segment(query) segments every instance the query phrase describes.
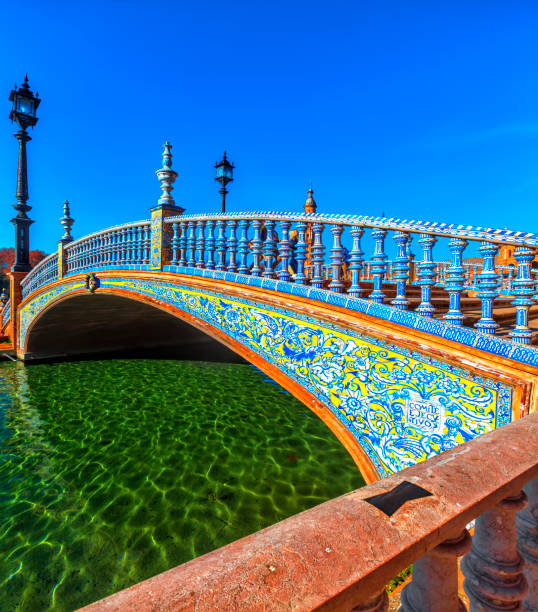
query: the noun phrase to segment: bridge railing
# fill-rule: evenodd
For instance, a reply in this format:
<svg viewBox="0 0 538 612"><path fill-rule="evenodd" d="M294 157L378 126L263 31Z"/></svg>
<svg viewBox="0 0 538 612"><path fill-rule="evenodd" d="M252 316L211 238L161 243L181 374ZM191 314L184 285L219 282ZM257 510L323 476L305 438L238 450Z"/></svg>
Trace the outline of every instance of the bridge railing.
<svg viewBox="0 0 538 612"><path fill-rule="evenodd" d="M416 313L425 317L441 316L448 323L458 326L464 325L465 314L462 310L462 299L469 297L478 299L480 304L474 326L483 333L494 334L499 325L493 318L494 300L500 297L512 297L515 324L509 336L517 343L530 344L532 333L528 325L530 307L535 303L537 288L532 273L538 235L506 230L496 230L431 223L362 217L307 214L238 213L168 217L164 220L170 235L170 266L178 268L200 268L225 271L295 283L369 299L377 303L388 303L400 310L407 310L412 304ZM501 243L512 246L517 266L501 265L496 259ZM434 245L443 238L451 256L450 261L434 261ZM366 259L360 244L367 230L371 230L370 237L373 241L373 254ZM464 251L473 242L480 255L469 262L464 261ZM386 237L391 230L395 257L388 259ZM408 298L408 287L418 285L420 294L414 301ZM392 294L386 288L386 282L394 283ZM417 245L414 255L410 250L413 240ZM331 245L326 245L326 234L331 238ZM437 291L438 287L444 290L441 296Z"/></svg>
<svg viewBox="0 0 538 612"><path fill-rule="evenodd" d="M96 266L124 269L129 266L145 266L149 264L151 238L149 221L140 221L110 228L90 235L68 244L65 248L65 273L70 274L81 272Z"/></svg>
<svg viewBox="0 0 538 612"><path fill-rule="evenodd" d="M23 299L35 290L45 285L58 279L58 257L57 253L53 253L40 262L22 281L22 295Z"/></svg>
<svg viewBox="0 0 538 612"><path fill-rule="evenodd" d="M412 580L401 593L402 611L421 610L448 612L467 609L458 599L458 558L465 554L460 565L465 576L464 589L474 610L538 610L538 412L360 489L329 501L88 606L84 612L143 609L252 610L338 610L387 611L386 583L413 562ZM467 528L476 519L472 538Z"/></svg>
<svg viewBox="0 0 538 612"><path fill-rule="evenodd" d="M459 327L466 322L465 305L472 307L469 297L479 304L474 317L474 326L483 333L494 334L499 326L493 313L495 299L503 298L502 307L513 307L515 323L509 336L516 343L531 344L532 331L529 327L529 310L538 298L533 264L538 243L538 235L512 231L367 217L272 213L237 213L168 217L164 219L163 242L164 263L177 271L181 268L201 268L279 280L364 298L376 303L387 303L399 310L411 310L424 317L441 317L448 323ZM139 221L100 231L66 245L64 253L65 274L76 274L93 268L145 270L149 268L151 239L150 221ZM32 270L23 282L23 297L57 277L57 257L52 254ZM518 266L504 265L496 259L500 244L510 245ZM450 255L450 261L434 259L434 246L443 240ZM360 243L368 231L373 245L373 254L366 258ZM481 256L465 261L464 252L472 242Z"/></svg>

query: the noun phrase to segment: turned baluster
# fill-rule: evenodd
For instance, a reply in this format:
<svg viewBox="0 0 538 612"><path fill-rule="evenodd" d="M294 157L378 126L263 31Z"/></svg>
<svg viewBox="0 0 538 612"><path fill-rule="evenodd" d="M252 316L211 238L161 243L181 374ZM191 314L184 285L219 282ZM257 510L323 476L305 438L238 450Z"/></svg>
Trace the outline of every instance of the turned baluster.
<svg viewBox="0 0 538 612"><path fill-rule="evenodd" d="M237 263L236 259L238 242L236 233L237 231L237 220L230 220L228 224L230 231L227 243L228 247L228 263L227 270L230 272L237 272Z"/></svg>
<svg viewBox="0 0 538 612"><path fill-rule="evenodd" d="M312 257L312 274L311 283L312 287L319 288L323 288L323 269L325 248L322 242L322 233L324 229L324 225L319 223L314 223L312 227L313 233L313 241L311 249Z"/></svg>
<svg viewBox="0 0 538 612"><path fill-rule="evenodd" d="M409 235L405 232L397 232L393 238L396 244L397 250L394 266L394 278L396 281L396 295L391 304L396 308L400 310L406 310L409 302L406 297L406 287L409 276L409 258L407 254L407 246L409 239Z"/></svg>
<svg viewBox="0 0 538 612"><path fill-rule="evenodd" d="M254 236L252 240L252 244L253 264L251 271L251 275L256 277L260 277L262 272L261 262L263 257L263 242L261 238L262 221L258 219L252 221L254 232Z"/></svg>
<svg viewBox="0 0 538 612"><path fill-rule="evenodd" d="M508 271L507 289L507 293L511 293L512 292L513 280L514 271L512 267L510 267Z"/></svg>
<svg viewBox="0 0 538 612"><path fill-rule="evenodd" d="M211 220L207 222L208 236L206 241L207 251L207 257L206 268L210 270L215 269L215 233L214 235L215 227L215 221Z"/></svg>
<svg viewBox="0 0 538 612"><path fill-rule="evenodd" d="M196 267L196 260L195 256L196 252L196 221L189 221L188 224L189 231L188 240L188 260L187 265L190 267Z"/></svg>
<svg viewBox="0 0 538 612"><path fill-rule="evenodd" d="M142 226L135 226L134 231L134 264L141 264L142 260L142 241L143 231Z"/></svg>
<svg viewBox="0 0 538 612"><path fill-rule="evenodd" d="M333 235L333 245L330 252L331 252L330 258L332 265L332 278L328 286L330 290L338 293L342 293L344 289L344 284L341 279L343 265L344 263L344 250L341 243L341 236L343 232L343 226L339 225L334 225L330 228Z"/></svg>
<svg viewBox="0 0 538 612"><path fill-rule="evenodd" d="M250 224L248 220L240 220L239 223L240 233L238 253L239 251L239 266L237 271L242 274L248 274L249 268L247 263L247 259L250 251L248 242L248 229Z"/></svg>
<svg viewBox="0 0 538 612"><path fill-rule="evenodd" d="M373 277L373 289L368 298L375 303L383 303L385 295L382 290L382 286L385 276L387 266L386 264L387 256L384 251L384 241L387 231L383 229L377 228L372 231L372 237L374 238L375 242L374 252L372 257L370 270Z"/></svg>
<svg viewBox="0 0 538 612"><path fill-rule="evenodd" d="M458 558L468 552L471 547L471 537L465 528L457 537L446 540L413 563L412 581L402 589L400 612L465 612L466 608L458 595Z"/></svg>
<svg viewBox="0 0 538 612"><path fill-rule="evenodd" d="M151 230L148 224L144 229L144 265L149 265L150 260L151 238Z"/></svg>
<svg viewBox="0 0 538 612"><path fill-rule="evenodd" d="M498 245L490 243L484 241L479 249L483 257L483 261L482 270L478 276L478 296L481 301L481 318L474 326L484 333L493 335L499 326L492 318L493 310L493 302L497 295L498 281L498 275L495 270L495 257L499 249Z"/></svg>
<svg viewBox="0 0 538 612"><path fill-rule="evenodd" d="M467 245L467 241L459 238L454 238L449 242L448 247L452 254L452 261L448 271L448 280L445 288L449 295L449 310L444 316L445 321L457 326L461 326L464 320L464 316L461 310L461 294L464 290L465 278L465 269L462 264L462 255Z"/></svg>
<svg viewBox="0 0 538 612"><path fill-rule="evenodd" d="M174 221L172 225L173 233L171 244L172 253L171 265L177 266L179 261L179 223Z"/></svg>
<svg viewBox="0 0 538 612"><path fill-rule="evenodd" d="M289 265L291 254L291 243L289 237L289 231L291 226L291 222L287 221L280 222L281 234L281 239L278 244L280 259L280 266L278 272L279 281L290 281L291 278L289 270Z"/></svg>
<svg viewBox="0 0 538 612"><path fill-rule="evenodd" d="M266 235L265 243L264 247L265 267L263 274L264 277L269 278L274 278L275 274L274 272L277 256L276 242L274 229L275 227L275 221L271 220L265 221Z"/></svg>
<svg viewBox="0 0 538 612"><path fill-rule="evenodd" d="M529 592L523 602L523 610L538 610L538 477L526 483L523 489L528 498L528 506L517 513L516 518L517 542L517 550L524 560L525 563L523 571L527 582L529 586Z"/></svg>
<svg viewBox="0 0 538 612"><path fill-rule="evenodd" d="M220 270L222 271L226 270L226 238L225 234L226 226L226 220L217 220L218 234L216 242L217 246L217 259L216 270Z"/></svg>
<svg viewBox="0 0 538 612"><path fill-rule="evenodd" d="M350 257L349 269L351 273L351 285L347 293L353 297L360 297L362 292L360 285L360 279L361 271L363 268L363 261L362 257L364 253L361 249L361 238L364 232L363 228L360 226L353 226L350 231L353 241Z"/></svg>
<svg viewBox="0 0 538 612"><path fill-rule="evenodd" d="M524 561L516 549L516 526L515 513L527 506L527 497L523 491L514 496L506 498L479 516L476 520L471 551L462 560L461 569L465 577L463 588L470 599L470 612L490 612L502 610L521 610L521 602L527 593L528 588L523 572Z"/></svg>
<svg viewBox="0 0 538 612"><path fill-rule="evenodd" d="M510 334L512 341L522 344L530 344L532 333L528 326L529 313L529 309L533 302L531 298L534 292L534 283L531 277L531 263L534 259L534 255L532 251L525 247L517 247L514 252L514 256L517 262L517 276L513 284L514 288L513 294L517 297L512 303L516 308L516 325Z"/></svg>
<svg viewBox="0 0 538 612"><path fill-rule="evenodd" d="M297 271L294 277L295 284L305 285L307 281L307 278L305 274L305 264L307 253L306 231L308 226L303 222L299 222L297 225L298 239L296 245L296 254L295 258L297 263Z"/></svg>
<svg viewBox="0 0 538 612"><path fill-rule="evenodd" d="M187 235L188 224L185 220L180 223L181 230L179 242L180 255L179 260L179 266L183 266L183 267L187 266L187 244L188 246Z"/></svg>
<svg viewBox="0 0 538 612"><path fill-rule="evenodd" d="M196 245L197 245L197 250L196 267L200 268L204 268L205 262L205 221L198 221L198 237Z"/></svg>
<svg viewBox="0 0 538 612"><path fill-rule="evenodd" d="M132 264L134 259L134 251L133 232L133 228L129 226L128 231L128 239L127 246L128 244L127 262L128 264Z"/></svg>
<svg viewBox="0 0 538 612"><path fill-rule="evenodd" d="M419 279L418 283L421 288L421 302L414 312L425 317L432 317L435 309L431 301L431 290L435 283L435 265L433 261L433 247L436 242L435 236L425 234L421 234L418 243L423 247L423 258L418 267Z"/></svg>

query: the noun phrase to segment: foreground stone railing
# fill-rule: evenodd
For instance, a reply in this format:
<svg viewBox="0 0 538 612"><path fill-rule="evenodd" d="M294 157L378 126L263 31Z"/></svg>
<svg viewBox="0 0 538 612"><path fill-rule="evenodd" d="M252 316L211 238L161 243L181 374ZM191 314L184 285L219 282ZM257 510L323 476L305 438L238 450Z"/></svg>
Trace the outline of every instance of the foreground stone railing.
<svg viewBox="0 0 538 612"><path fill-rule="evenodd" d="M462 307L462 299L469 296L477 300L479 313L473 327L492 336L500 325L493 318L494 301L499 297L513 299L503 305L515 307L515 324L510 333L511 340L521 344L531 344L532 331L528 326L530 308L538 298L532 264L538 241L538 235L507 230L495 230L426 222L347 215L335 215L256 212L248 213L167 216L155 224L145 221L126 224L98 232L66 245L60 263L57 254L50 256L33 269L23 281L23 297L60 276L73 274L95 269L162 270L165 266L223 271L305 285L364 298L376 303L389 303L397 310L406 310L413 304L416 314L429 318L441 315L446 322L456 326L463 325L465 317ZM518 267L495 264L500 245L511 246ZM434 261L434 245L444 239L452 261ZM374 246L372 256L366 260L360 243L366 230L370 230ZM464 261L464 252L469 243L475 243L479 257L472 258L472 263ZM385 241L388 231L393 231L393 259L387 255ZM332 248L324 245L323 232L331 234ZM410 252L414 234L419 246L417 255ZM419 287L412 297L407 290L412 284ZM441 313L439 305L444 295L447 307ZM393 284L389 293L387 283Z"/></svg>
<svg viewBox="0 0 538 612"><path fill-rule="evenodd" d="M227 610L292 610L387 611L386 583L413 562L413 577L401 595L402 612L453 612L466 609L458 595L458 557L464 555L461 565L465 578L464 589L471 603L471 610L538 610L538 412L368 486L325 503L219 549L84 608L85 612L172 610L220 611ZM476 518L472 540L466 527Z"/></svg>

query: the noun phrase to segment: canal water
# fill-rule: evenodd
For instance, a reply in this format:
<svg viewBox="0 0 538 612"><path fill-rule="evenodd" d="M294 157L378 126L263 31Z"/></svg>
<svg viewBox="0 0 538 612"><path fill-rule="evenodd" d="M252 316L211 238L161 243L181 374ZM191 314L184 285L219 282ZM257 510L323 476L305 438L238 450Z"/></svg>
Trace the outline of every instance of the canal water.
<svg viewBox="0 0 538 612"><path fill-rule="evenodd" d="M116 359L32 365L0 364L0 611L70 611L364 484L353 461L326 426L298 401L250 365L237 364L141 359Z"/></svg>

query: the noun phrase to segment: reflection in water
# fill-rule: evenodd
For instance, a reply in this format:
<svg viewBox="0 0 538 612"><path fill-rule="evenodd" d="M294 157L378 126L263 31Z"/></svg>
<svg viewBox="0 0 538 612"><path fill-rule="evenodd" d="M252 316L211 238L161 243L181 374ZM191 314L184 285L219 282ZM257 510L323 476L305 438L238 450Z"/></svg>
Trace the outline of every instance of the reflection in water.
<svg viewBox="0 0 538 612"><path fill-rule="evenodd" d="M109 360L23 366L20 362L0 365L0 611L72 610L363 484L353 461L325 425L289 394L271 382L256 369L245 365L149 360Z"/></svg>

